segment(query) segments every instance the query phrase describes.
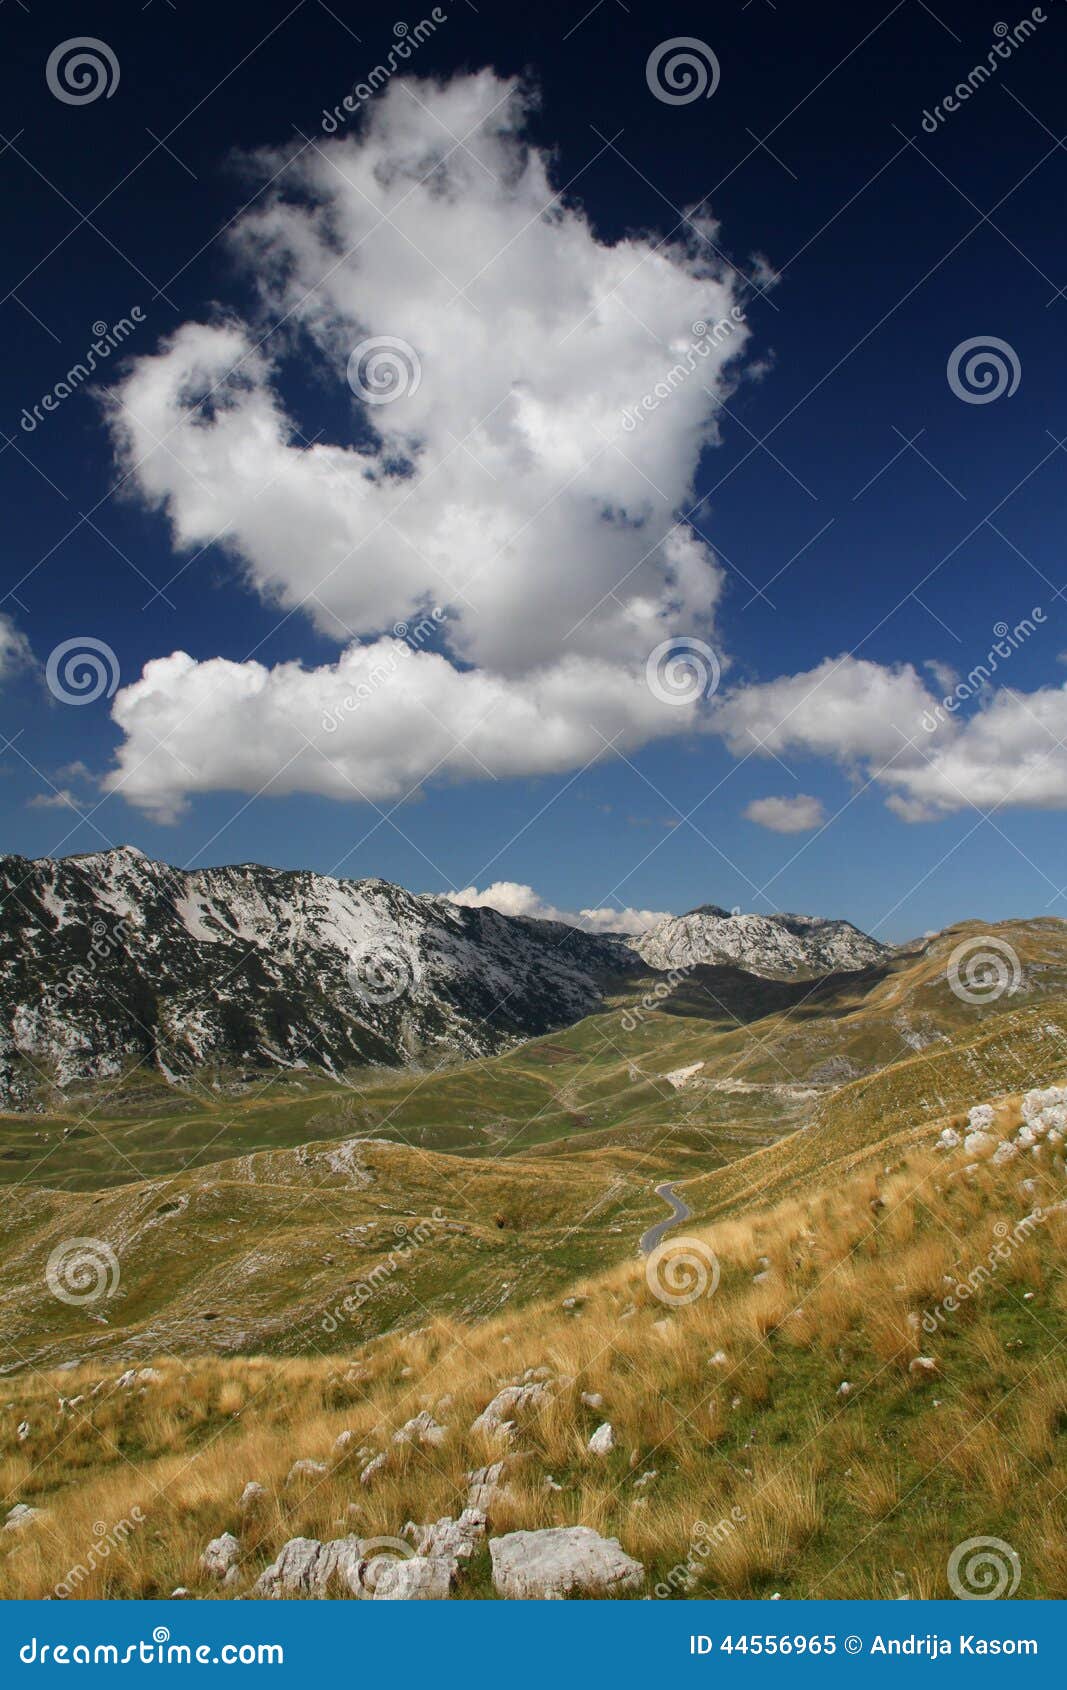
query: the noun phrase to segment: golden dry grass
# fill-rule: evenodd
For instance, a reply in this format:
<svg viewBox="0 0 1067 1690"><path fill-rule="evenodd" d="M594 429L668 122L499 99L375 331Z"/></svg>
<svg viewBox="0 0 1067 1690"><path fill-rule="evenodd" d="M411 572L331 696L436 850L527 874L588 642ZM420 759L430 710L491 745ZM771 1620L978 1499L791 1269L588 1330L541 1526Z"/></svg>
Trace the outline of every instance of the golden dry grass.
<svg viewBox="0 0 1067 1690"><path fill-rule="evenodd" d="M96 1368L10 1379L3 1388L0 1492L43 1511L29 1527L0 1534L0 1590L7 1596L154 1596L182 1586L213 1595L197 1563L207 1540L228 1529L241 1538L241 1591L293 1536L397 1536L405 1522L458 1514L467 1497L467 1471L510 1454L514 1465L491 1515L491 1532L580 1522L620 1538L660 1594L839 1596L948 1593L944 1568L954 1543L989 1530L1013 1543L1026 1569L1019 1595L1067 1595L1065 1556L1050 1546L1067 1476L1067 1370L1062 1361L1064 1213L1054 1213L1014 1245L1007 1261L950 1315L942 1307L947 1291L1027 1209L1016 1174L984 1165L968 1176L956 1161L916 1154L875 1178L866 1170L836 1188L695 1234L720 1263L718 1290L675 1307L656 1298L638 1261L573 1287L580 1306L565 1313L557 1297L473 1326L436 1317L416 1333L386 1337L340 1358L156 1361L163 1380L123 1389ZM496 1391L536 1366L562 1382L541 1409L521 1419L512 1444L467 1429ZM392 1432L424 1407L450 1428L436 1450L392 1443ZM606 1458L590 1454L587 1439L603 1418L613 1425L617 1448ZM388 1455L373 1485L360 1484L361 1449ZM491 1595L484 1555L469 1571L464 1594ZM266 1487L262 1506L242 1517L238 1498L249 1479ZM297 1458L325 1462L326 1472L285 1483ZM937 1360L934 1374L910 1368L920 1353ZM342 1430L354 1434L345 1453L333 1447ZM590 1391L604 1397L602 1409L581 1403ZM61 1412L59 1396L83 1400Z"/></svg>

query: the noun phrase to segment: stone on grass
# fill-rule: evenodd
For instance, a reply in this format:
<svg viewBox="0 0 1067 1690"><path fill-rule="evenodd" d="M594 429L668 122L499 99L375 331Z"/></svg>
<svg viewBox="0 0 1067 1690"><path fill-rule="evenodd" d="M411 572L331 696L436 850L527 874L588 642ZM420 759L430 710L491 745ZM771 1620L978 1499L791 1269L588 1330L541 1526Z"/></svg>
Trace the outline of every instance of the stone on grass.
<svg viewBox="0 0 1067 1690"><path fill-rule="evenodd" d="M417 1556L433 1560L469 1560L486 1529L486 1515L478 1509L465 1508L457 1520L447 1516L435 1522L421 1525L409 1521L404 1528L403 1535L412 1541Z"/></svg>
<svg viewBox="0 0 1067 1690"><path fill-rule="evenodd" d="M490 1541L493 1581L498 1594L506 1599L560 1600L570 1596L605 1597L636 1594L643 1586L645 1571L642 1564L625 1553L616 1539L605 1538L589 1527L573 1526L530 1531L516 1531Z"/></svg>
<svg viewBox="0 0 1067 1690"><path fill-rule="evenodd" d="M299 1459L291 1466L285 1482L287 1486L303 1478L313 1478L325 1474L328 1470L325 1462L308 1459Z"/></svg>
<svg viewBox="0 0 1067 1690"><path fill-rule="evenodd" d="M13 1506L8 1513L3 1530L17 1530L23 1528L41 1515L42 1511L26 1504L18 1503Z"/></svg>
<svg viewBox="0 0 1067 1690"><path fill-rule="evenodd" d="M365 1486L371 1485L376 1477L387 1465L387 1455L383 1452L375 1456L366 1466L360 1474L360 1483Z"/></svg>
<svg viewBox="0 0 1067 1690"><path fill-rule="evenodd" d="M456 1564L453 1560L423 1558L416 1556L410 1559L389 1561L378 1574L373 1592L373 1600L441 1600L449 1597Z"/></svg>
<svg viewBox="0 0 1067 1690"><path fill-rule="evenodd" d="M200 1569L208 1576L217 1580L223 1580L240 1558L240 1541L232 1534L227 1532L209 1542L199 1558Z"/></svg>
<svg viewBox="0 0 1067 1690"><path fill-rule="evenodd" d="M533 1381L528 1383L507 1386L500 1390L473 1422L470 1429L472 1433L482 1432L488 1434L499 1432L508 1424L512 1424L515 1414L527 1412L548 1401L550 1394L546 1381Z"/></svg>
<svg viewBox="0 0 1067 1690"><path fill-rule="evenodd" d="M353 1595L363 1595L360 1571L364 1558L361 1539L355 1535L327 1542L306 1538L294 1538L285 1544L274 1562L261 1574L254 1587L253 1596L276 1600L291 1595L307 1595L322 1599L338 1588Z"/></svg>
<svg viewBox="0 0 1067 1690"><path fill-rule="evenodd" d="M612 1425L608 1422L603 1422L590 1437L587 1447L590 1453L598 1455L605 1455L611 1452L615 1447L615 1438Z"/></svg>
<svg viewBox="0 0 1067 1690"><path fill-rule="evenodd" d="M582 1392L580 1398L581 1404L592 1409L597 1410L602 1409L604 1400L602 1395L597 1392Z"/></svg>
<svg viewBox="0 0 1067 1690"><path fill-rule="evenodd" d="M468 1472L466 1476L469 1487L467 1509L487 1514L497 1505L508 1500L512 1494L510 1487L504 1483L508 1463L502 1460Z"/></svg>
<svg viewBox="0 0 1067 1690"><path fill-rule="evenodd" d="M416 1443L438 1448L447 1436L447 1429L435 1421L432 1415L424 1409L393 1434L393 1442L398 1444Z"/></svg>
<svg viewBox="0 0 1067 1690"><path fill-rule="evenodd" d="M266 1498L267 1494L265 1487L256 1481L249 1481L244 1488L239 1501L239 1506L243 1512L247 1512L256 1507Z"/></svg>
<svg viewBox="0 0 1067 1690"><path fill-rule="evenodd" d="M995 1148L996 1142L992 1136L982 1131L970 1131L964 1139L964 1151L969 1155L980 1155L991 1151Z"/></svg>

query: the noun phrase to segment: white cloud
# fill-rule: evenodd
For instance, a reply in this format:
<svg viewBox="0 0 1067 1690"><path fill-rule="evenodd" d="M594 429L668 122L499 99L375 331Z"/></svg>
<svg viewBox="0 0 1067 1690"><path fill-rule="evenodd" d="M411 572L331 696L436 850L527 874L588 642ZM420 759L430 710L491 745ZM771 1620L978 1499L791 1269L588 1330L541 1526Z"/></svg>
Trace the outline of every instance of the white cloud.
<svg viewBox="0 0 1067 1690"><path fill-rule="evenodd" d="M324 756L301 747L302 732L371 794L388 795L442 766L465 777L572 767L600 750L599 732L627 746L692 727L703 712L641 695L647 654L672 633L712 636L722 573L707 545L675 519L691 496L700 450L717 439L716 402L728 394L749 331L739 322L632 434L623 427L625 410L655 388L694 340L693 324L726 320L744 289L699 236L599 241L580 206L555 194L548 156L522 138L533 99L521 85L485 71L446 83L394 81L368 111L359 133L258 157L255 167L278 183L234 224L235 252L258 289L265 322L286 321L285 334L268 338L241 320L185 324L118 386L109 416L120 465L143 500L165 512L181 551L218 541L237 560L250 588L287 610L298 607L347 648L335 673L163 657L115 698L114 717L127 733L117 776L138 769L121 790L160 813L175 812L188 792L228 786L254 791L293 754L271 791L309 790L354 796ZM364 662L358 648L432 605L444 607L438 653L416 653L403 679L440 724L417 712L423 755L398 742L390 710L345 715L328 745L315 725L319 696ZM344 370L354 344L383 334L411 343L422 378L394 402L366 407L350 396ZM307 444L281 390L292 357L352 406L348 440ZM200 727L155 750L149 737L193 711ZM483 705L493 708L496 726L474 728ZM205 708L206 688L219 682L218 711ZM466 733L473 755L450 749Z"/></svg>
<svg viewBox="0 0 1067 1690"><path fill-rule="evenodd" d="M714 722L734 755L812 753L844 760L867 758L879 761L903 754L910 740L930 738L923 729L923 716L935 703L912 665L887 666L847 655L827 659L810 671L740 688L725 698Z"/></svg>
<svg viewBox="0 0 1067 1690"><path fill-rule="evenodd" d="M804 794L791 796L771 796L754 800L748 804L743 813L746 818L774 832L788 834L810 831L822 825L826 819L821 799Z"/></svg>
<svg viewBox="0 0 1067 1690"><path fill-rule="evenodd" d="M930 694L911 665L886 666L848 656L827 660L808 672L739 688L724 698L713 722L735 755L827 755L856 775L888 791L888 807L906 822L931 821L973 805L981 809L1006 804L1039 808L1067 808L1067 684L1024 693L1005 688L980 692L967 709L945 709L943 701Z"/></svg>
<svg viewBox="0 0 1067 1690"><path fill-rule="evenodd" d="M351 645L336 663L309 671L294 663L268 668L256 662L196 661L182 651L147 664L141 679L117 693L112 714L125 733L117 770L104 783L163 821L175 818L185 792L234 789L278 795L308 790L347 800L401 798L428 777L462 779L555 773L603 756L612 735L625 750L674 727L640 676L602 659L568 656L526 677L521 685L482 670L459 670L441 655L387 637L370 645Z"/></svg>
<svg viewBox="0 0 1067 1690"><path fill-rule="evenodd" d="M84 806L69 789L64 788L48 793L38 793L27 799L27 807L38 809L67 809L82 810Z"/></svg>
<svg viewBox="0 0 1067 1690"><path fill-rule="evenodd" d="M562 910L548 903L527 884L512 882L495 882L482 891L472 886L447 895L449 901L465 907L489 907L507 915L534 917L540 919L564 922L591 932L604 933L613 932L636 936L647 931L666 918L669 912L605 907L574 912Z"/></svg>
<svg viewBox="0 0 1067 1690"><path fill-rule="evenodd" d="M33 661L30 645L26 638L7 615L0 613L0 684L5 683L20 669L30 665Z"/></svg>

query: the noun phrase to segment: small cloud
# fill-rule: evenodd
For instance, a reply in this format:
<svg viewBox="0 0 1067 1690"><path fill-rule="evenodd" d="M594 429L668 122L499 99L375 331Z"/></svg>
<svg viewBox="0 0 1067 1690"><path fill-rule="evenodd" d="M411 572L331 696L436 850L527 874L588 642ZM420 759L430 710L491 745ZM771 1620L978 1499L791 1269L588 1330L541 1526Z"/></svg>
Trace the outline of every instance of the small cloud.
<svg viewBox="0 0 1067 1690"><path fill-rule="evenodd" d="M743 811L744 817L776 833L789 834L810 831L822 825L826 819L821 799L807 795L799 794L792 797L775 796L754 800Z"/></svg>
<svg viewBox="0 0 1067 1690"><path fill-rule="evenodd" d="M940 689L943 696L950 693L959 681L959 674L952 666L939 660L926 660L922 666L931 674Z"/></svg>
<svg viewBox="0 0 1067 1690"><path fill-rule="evenodd" d="M0 614L0 683L6 682L18 671L32 665L33 659L29 642L8 616Z"/></svg>
<svg viewBox="0 0 1067 1690"><path fill-rule="evenodd" d="M508 916L522 916L565 923L588 932L603 933L620 933L636 936L649 930L667 917L668 912L607 907L568 911L560 909L547 902L528 884L497 881L482 891L473 886L444 895L448 901L463 907L488 907Z"/></svg>
<svg viewBox="0 0 1067 1690"><path fill-rule="evenodd" d="M84 805L67 788L48 793L39 793L30 798L27 802L27 807L37 809L63 809L68 808L80 811Z"/></svg>

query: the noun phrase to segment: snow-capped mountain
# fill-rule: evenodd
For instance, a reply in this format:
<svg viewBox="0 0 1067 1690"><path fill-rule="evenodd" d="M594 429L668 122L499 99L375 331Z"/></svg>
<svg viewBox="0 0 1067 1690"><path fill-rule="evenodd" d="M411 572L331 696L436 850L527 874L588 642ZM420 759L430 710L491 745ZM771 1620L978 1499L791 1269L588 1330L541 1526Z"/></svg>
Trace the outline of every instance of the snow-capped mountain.
<svg viewBox="0 0 1067 1690"><path fill-rule="evenodd" d="M716 905L703 905L679 917L666 918L631 944L649 966L658 970L687 969L695 966L733 963L756 975L783 977L861 969L882 960L891 950L844 920L789 914L760 915L731 913Z"/></svg>
<svg viewBox="0 0 1067 1690"><path fill-rule="evenodd" d="M151 860L130 846L62 860L0 857L0 1106L26 1107L47 1083L63 1085L117 1074L138 1063L177 1079L216 1065L324 1069L335 1073L371 1063L389 1065L485 1055L515 1040L571 1023L599 1007L603 980L641 967L627 944L551 923L460 907L376 880L345 881L305 872L244 865L186 872Z"/></svg>

